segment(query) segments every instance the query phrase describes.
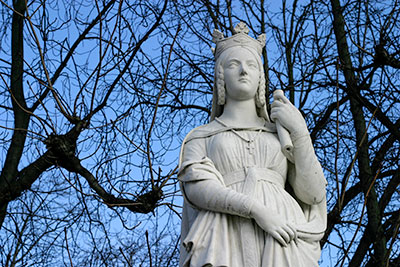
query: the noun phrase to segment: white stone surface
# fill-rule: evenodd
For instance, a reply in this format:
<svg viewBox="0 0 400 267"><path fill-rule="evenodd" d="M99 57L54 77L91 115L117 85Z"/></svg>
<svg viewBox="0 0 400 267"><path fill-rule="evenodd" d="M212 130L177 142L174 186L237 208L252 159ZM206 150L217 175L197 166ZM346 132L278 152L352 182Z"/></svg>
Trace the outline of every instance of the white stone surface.
<svg viewBox="0 0 400 267"><path fill-rule="evenodd" d="M289 266L304 267L317 266L320 253L319 242L323 235L326 227L326 212L325 179L320 165L315 155L305 122L298 110L281 94L272 104L271 119L280 123L289 133L292 144L291 161L281 152L282 145L276 132L276 125L270 121L266 113L263 87L265 83L260 55L263 45L263 38L253 39L247 35L246 28L242 23L238 28L238 33L229 38L225 38L218 32L214 37L217 45L215 50L216 66L212 121L191 131L182 145L178 178L185 198L182 222L180 266L215 266L246 267Z"/></svg>

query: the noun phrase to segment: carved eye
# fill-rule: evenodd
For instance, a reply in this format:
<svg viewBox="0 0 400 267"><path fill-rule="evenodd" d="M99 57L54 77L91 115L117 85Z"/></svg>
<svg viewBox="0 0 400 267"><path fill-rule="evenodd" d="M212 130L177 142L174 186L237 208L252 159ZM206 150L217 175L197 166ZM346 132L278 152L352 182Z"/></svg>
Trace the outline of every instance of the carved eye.
<svg viewBox="0 0 400 267"><path fill-rule="evenodd" d="M258 67L257 63L252 61L250 62L248 62L248 66L253 69L257 69Z"/></svg>
<svg viewBox="0 0 400 267"><path fill-rule="evenodd" d="M238 66L240 64L236 61L232 60L233 61L229 61L227 67L230 68L234 68Z"/></svg>

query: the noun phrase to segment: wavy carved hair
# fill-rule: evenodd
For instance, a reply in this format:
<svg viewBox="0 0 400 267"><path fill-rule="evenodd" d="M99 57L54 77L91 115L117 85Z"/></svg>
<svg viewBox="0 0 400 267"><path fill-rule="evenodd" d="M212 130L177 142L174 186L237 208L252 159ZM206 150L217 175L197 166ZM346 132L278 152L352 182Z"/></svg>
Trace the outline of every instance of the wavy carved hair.
<svg viewBox="0 0 400 267"><path fill-rule="evenodd" d="M210 121L214 120L214 118L220 116L223 111L223 107L225 103L226 95L226 90L224 78L224 65L226 60L232 55L234 48L229 49L225 50L217 59L215 65L214 81L213 92L213 99L211 116ZM256 95L255 96L255 100L257 111L259 116L265 118L268 122L269 120L266 110L265 83L265 78L263 65L260 56L258 56L256 52L246 47L241 47L242 49L246 49L253 55L257 62L259 69L259 82Z"/></svg>

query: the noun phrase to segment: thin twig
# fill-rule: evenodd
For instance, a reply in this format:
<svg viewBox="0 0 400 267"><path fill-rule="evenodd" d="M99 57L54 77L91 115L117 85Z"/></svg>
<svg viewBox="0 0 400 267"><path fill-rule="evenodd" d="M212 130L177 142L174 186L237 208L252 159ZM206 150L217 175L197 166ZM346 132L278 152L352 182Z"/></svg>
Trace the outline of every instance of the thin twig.
<svg viewBox="0 0 400 267"><path fill-rule="evenodd" d="M44 57L39 40L38 36L37 35L33 24L31 20L31 15L30 17L28 9L27 7L26 12L27 16L26 17L35 41L38 51L42 66L45 73L46 78L48 85L47 85L50 90L51 91L56 102L57 106L59 110L68 120L72 120L72 116L67 112L66 108L61 101L57 93L53 87L47 68L45 62Z"/></svg>
<svg viewBox="0 0 400 267"><path fill-rule="evenodd" d="M18 14L19 16L24 17L24 15L17 11L2 0L0 0L0 2L6 6L8 8L14 13Z"/></svg>
<svg viewBox="0 0 400 267"><path fill-rule="evenodd" d="M70 261L71 267L73 267L73 265L71 255L69 249L67 235L67 229L65 226L64 231L65 235L66 247L68 255Z"/></svg>
<svg viewBox="0 0 400 267"><path fill-rule="evenodd" d="M378 110L379 104L374 111L369 121L365 131L363 135L359 145L358 144L357 150L354 156L353 160L351 164L351 168L347 176L346 178L345 176L345 182L342 189L342 194L339 205L341 207L343 204L345 196L345 190L350 179L351 170L353 169L355 162L358 156L359 151L365 140L366 139L368 130L372 122L372 121L375 117L376 113ZM380 104L383 100L383 95L379 102Z"/></svg>
<svg viewBox="0 0 400 267"><path fill-rule="evenodd" d="M334 166L335 170L335 177L336 181L337 197L339 201L340 199L340 190L338 170L338 161L339 151L340 141L339 136L340 138L339 129L339 113L340 115L339 106L340 108L339 101L339 58L337 58L336 67L336 104L337 102L336 111L336 135L337 141L336 139L335 158ZM342 206L342 202L340 200L338 203L338 208L340 212Z"/></svg>
<svg viewBox="0 0 400 267"><path fill-rule="evenodd" d="M146 230L145 234L147 246L149 255L149 267L152 267L152 259L151 250L150 246L149 241L148 231Z"/></svg>
<svg viewBox="0 0 400 267"><path fill-rule="evenodd" d="M374 185L376 180L380 173L381 169L379 169L376 174L367 191L364 198L364 201L361 213L360 219L355 232L350 242L350 243L345 251L342 262L340 266L341 267L343 267L345 260L356 237L359 230L361 228L362 222L363 217L365 213L365 209L367 205L367 202L369 194Z"/></svg>
<svg viewBox="0 0 400 267"><path fill-rule="evenodd" d="M132 266L130 262L126 256L125 255L121 247L119 247L119 250L124 258L129 267L133 267Z"/></svg>
<svg viewBox="0 0 400 267"><path fill-rule="evenodd" d="M389 267L390 261L390 254L393 248L393 246L396 240L397 240L396 237L397 236L399 232L400 222L400 218L398 215L397 221L397 225L396 225L394 233L393 233L391 242L389 247L386 253L385 257L386 263L386 267Z"/></svg>
<svg viewBox="0 0 400 267"><path fill-rule="evenodd" d="M178 164L170 173L165 179L162 183L160 187L161 188L163 187L172 176L173 175L174 175L179 166Z"/></svg>
<svg viewBox="0 0 400 267"><path fill-rule="evenodd" d="M42 119L36 115L35 114L24 107L23 107L15 97L11 89L6 82L2 74L0 72L0 76L8 90L11 96L14 101L18 106L21 110L25 112L31 116L37 118L40 122ZM20 129L18 130L23 130L28 132L30 130L24 129ZM37 134L43 137L43 136L37 133L34 134ZM18 128L13 128L16 129Z"/></svg>
<svg viewBox="0 0 400 267"><path fill-rule="evenodd" d="M136 149L140 150L141 152L146 153L146 151L139 146L134 143L133 140L132 140L124 133L115 125L114 124L114 128L124 136L132 145L136 147Z"/></svg>
<svg viewBox="0 0 400 267"><path fill-rule="evenodd" d="M162 93L166 85L166 80L168 75L170 62L174 44L175 44L176 39L181 28L179 24L171 45L168 57L166 68L164 75L163 82L161 87L156 101L155 108L151 124L148 132L147 139L147 150L146 152L149 165L149 169L151 180L152 187L154 188L155 184L154 180L154 176L152 167L152 163L150 153L150 140L152 132L152 130L155 124L155 121L157 113L159 102L161 98Z"/></svg>

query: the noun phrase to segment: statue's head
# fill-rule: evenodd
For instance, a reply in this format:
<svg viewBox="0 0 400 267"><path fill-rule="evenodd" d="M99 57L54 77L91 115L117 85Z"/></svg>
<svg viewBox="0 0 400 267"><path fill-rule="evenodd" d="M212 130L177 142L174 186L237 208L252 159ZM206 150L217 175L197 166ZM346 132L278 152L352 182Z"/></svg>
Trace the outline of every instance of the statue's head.
<svg viewBox="0 0 400 267"><path fill-rule="evenodd" d="M232 58L236 58L239 55L248 57L250 63L255 62L249 66L249 69L252 73L257 72L253 82L257 82L257 90L255 94L255 103L259 116L269 120L266 111L265 86L265 81L263 65L261 59L262 50L265 45L265 34L260 35L257 40L252 38L247 34L249 31L246 25L241 21L234 29L235 33L233 36L225 38L222 33L217 30L214 30L213 37L213 42L217 44L213 50L216 62L215 67L212 110L211 119L212 120L222 114L226 96L226 77L225 72L228 64Z"/></svg>

